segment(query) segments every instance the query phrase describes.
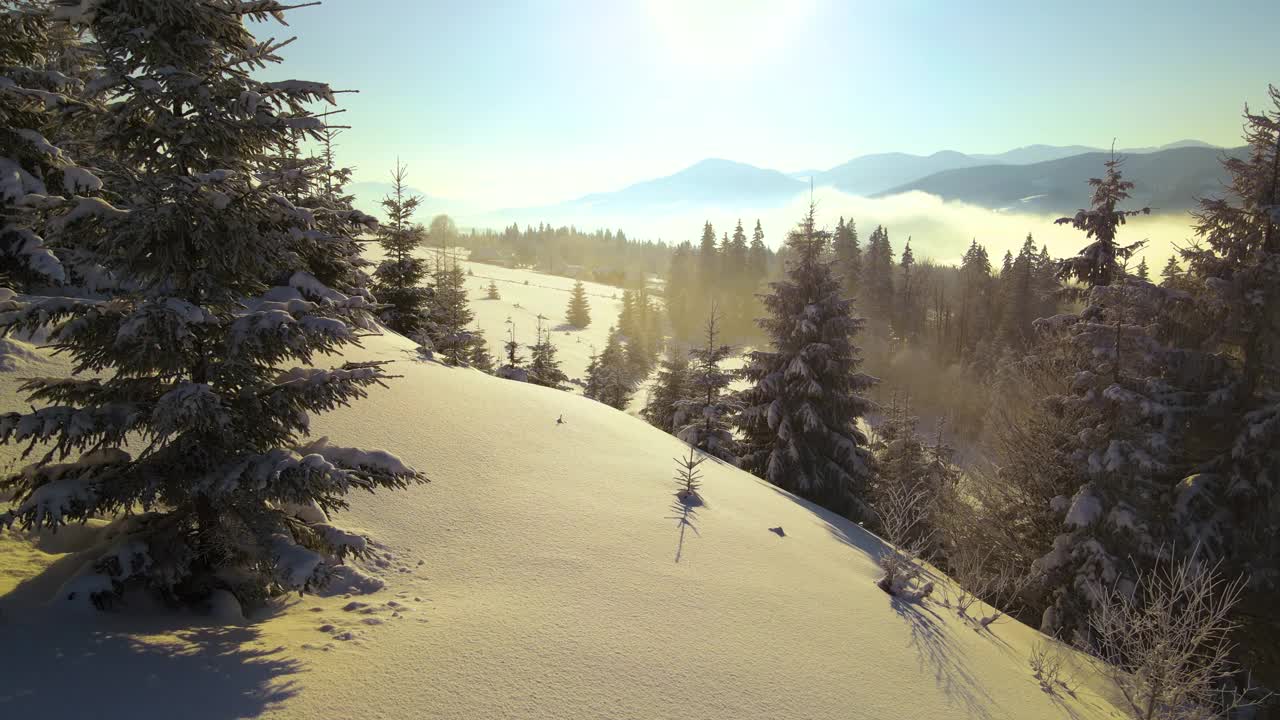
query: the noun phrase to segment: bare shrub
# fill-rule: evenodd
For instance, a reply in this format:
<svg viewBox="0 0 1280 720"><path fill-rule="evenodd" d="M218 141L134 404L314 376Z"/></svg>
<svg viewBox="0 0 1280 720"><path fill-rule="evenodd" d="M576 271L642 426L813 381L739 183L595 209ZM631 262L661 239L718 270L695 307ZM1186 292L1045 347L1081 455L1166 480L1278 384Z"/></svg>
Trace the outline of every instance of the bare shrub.
<svg viewBox="0 0 1280 720"><path fill-rule="evenodd" d="M1044 691L1056 695L1061 690L1070 695L1075 695L1072 678L1064 672L1063 656L1060 649L1053 641L1041 640L1034 645L1029 656L1029 662L1034 676L1039 682Z"/></svg>
<svg viewBox="0 0 1280 720"><path fill-rule="evenodd" d="M892 546L880 556L879 563L884 574L877 584L885 593L913 600L920 600L932 593L932 582L919 587L919 580L923 572L922 555L932 538L933 531L921 532L922 523L928 512L929 497L922 491L900 486L892 486L885 489L876 509L883 538Z"/></svg>
<svg viewBox="0 0 1280 720"><path fill-rule="evenodd" d="M1100 600L1087 619L1093 636L1091 650L1111 667L1111 676L1138 720L1203 720L1230 716L1234 710L1256 704L1251 688L1236 686L1237 669L1230 659L1234 646L1230 636L1237 626L1231 615L1245 587L1244 579L1226 580L1212 567L1204 567L1192 556L1169 561L1150 571L1140 572L1135 587L1095 588Z"/></svg>
<svg viewBox="0 0 1280 720"><path fill-rule="evenodd" d="M960 616L974 620L982 627L986 628L1001 619L1017 601L1030 582L1031 576L1012 563L995 561L991 549L984 552L967 545L960 545L952 548L947 557L949 573L958 585L955 601L955 609ZM984 613L975 617L969 616L969 610L981 601L985 606Z"/></svg>

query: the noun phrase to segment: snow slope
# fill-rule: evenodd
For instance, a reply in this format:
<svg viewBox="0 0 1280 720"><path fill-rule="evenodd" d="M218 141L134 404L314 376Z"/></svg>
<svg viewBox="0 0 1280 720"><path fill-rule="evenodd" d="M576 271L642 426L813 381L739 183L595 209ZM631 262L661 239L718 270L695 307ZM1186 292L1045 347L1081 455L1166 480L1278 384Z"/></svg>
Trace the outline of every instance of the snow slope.
<svg viewBox="0 0 1280 720"><path fill-rule="evenodd" d="M403 377L350 408L314 419L315 431L346 443L387 448L428 474L433 482L407 491L358 496L337 522L373 536L379 554L359 568L380 582L347 584L329 597L293 597L246 623L232 623L132 606L119 613L70 616L57 603L57 583L85 558L67 552L85 544L92 527L38 539L0 532L0 717L577 718L878 718L1114 718L1104 681L1075 655L1076 696L1049 695L1032 677L1027 658L1040 634L1012 621L981 631L939 604L901 604L875 587L880 541L857 527L724 464L705 463L704 506L686 514L673 500L672 460L685 446L639 420L578 396L413 360L413 344L392 334L370 339L347 359L392 358ZM6 408L14 399L11 384L2 386Z"/></svg>

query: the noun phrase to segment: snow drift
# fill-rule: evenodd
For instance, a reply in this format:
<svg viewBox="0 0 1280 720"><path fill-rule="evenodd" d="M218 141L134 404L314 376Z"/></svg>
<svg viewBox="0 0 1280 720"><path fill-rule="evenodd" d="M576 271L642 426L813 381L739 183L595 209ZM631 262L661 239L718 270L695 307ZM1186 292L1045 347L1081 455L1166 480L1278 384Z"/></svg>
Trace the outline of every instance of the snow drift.
<svg viewBox="0 0 1280 720"><path fill-rule="evenodd" d="M578 396L414 359L414 344L389 334L372 339L345 360L394 359L401 378L350 408L315 418L313 431L338 443L384 447L429 475L430 485L357 497L340 521L370 536L374 554L321 596L290 597L249 622L130 606L118 613L69 617L58 610L57 581L72 574L99 529L95 523L40 538L0 531L0 716L46 717L691 718L1112 718L1106 683L1087 660L1065 650L1075 690L1045 690L1027 663L1042 635L1011 620L984 631L935 601L905 604L876 588L883 543L863 529L717 461L702 463L701 507L677 503L672 475L685 445L632 417ZM5 406L16 400L10 378L0 377Z"/></svg>

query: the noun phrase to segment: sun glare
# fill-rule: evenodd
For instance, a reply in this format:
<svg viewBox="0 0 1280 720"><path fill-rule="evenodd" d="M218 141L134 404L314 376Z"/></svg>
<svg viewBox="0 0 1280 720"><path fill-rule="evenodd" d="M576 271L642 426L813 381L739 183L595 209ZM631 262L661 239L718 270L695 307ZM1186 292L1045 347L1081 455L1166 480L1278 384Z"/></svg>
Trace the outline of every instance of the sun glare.
<svg viewBox="0 0 1280 720"><path fill-rule="evenodd" d="M765 0L707 0L699 2L688 2L684 0L649 0L650 13L669 59L692 68L742 68L783 49L790 38L794 39L796 30L812 13L816 4L813 0L795 0L791 2L776 2Z"/></svg>

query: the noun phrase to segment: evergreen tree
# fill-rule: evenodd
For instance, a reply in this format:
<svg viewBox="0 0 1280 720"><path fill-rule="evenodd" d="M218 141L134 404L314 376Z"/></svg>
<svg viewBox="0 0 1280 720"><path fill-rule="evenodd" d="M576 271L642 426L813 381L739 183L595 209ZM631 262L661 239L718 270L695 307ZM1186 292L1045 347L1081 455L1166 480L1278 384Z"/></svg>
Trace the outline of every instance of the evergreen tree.
<svg viewBox="0 0 1280 720"><path fill-rule="evenodd" d="M694 301L696 294L692 247L690 243L684 242L677 246L672 253L667 274L664 295L668 319L674 338L682 341L690 339L694 331L693 315Z"/></svg>
<svg viewBox="0 0 1280 720"><path fill-rule="evenodd" d="M1093 590L1129 580L1155 560L1160 547L1173 541L1165 523L1169 513L1163 504L1190 464L1188 431L1209 393L1196 376L1210 366L1207 357L1176 345L1168 320L1171 306L1182 302L1181 294L1117 273L1108 285L1094 285L1081 312L1036 321L1039 330L1063 357L1067 391L1047 401L1066 433L1055 457L1043 458L1046 465L1067 468L1073 485L1070 495L1055 497L1052 507L1062 519L1062 532L1054 539L1052 550L1037 562L1035 569L1051 601L1042 618L1042 631L1088 644L1087 618L1099 598Z"/></svg>
<svg viewBox="0 0 1280 720"><path fill-rule="evenodd" d="M486 299L491 300L500 300L500 293L495 281L491 280L486 290Z"/></svg>
<svg viewBox="0 0 1280 720"><path fill-rule="evenodd" d="M759 220L757 220L748 251L748 273L751 280L751 287L753 292L765 278L768 272L769 252L767 247L764 243L764 233Z"/></svg>
<svg viewBox="0 0 1280 720"><path fill-rule="evenodd" d="M1150 281L1149 268L1145 257L1143 257L1138 264L1135 275L1138 278L1144 281Z"/></svg>
<svg viewBox="0 0 1280 720"><path fill-rule="evenodd" d="M296 254L297 237L315 232L314 216L279 194L269 160L281 145L302 133L317 141L324 122L306 109L314 101L334 102L332 90L320 82L257 82L241 69L276 62L279 44L256 42L243 21L268 21L288 8L271 1L246 6L158 0L146 3L96 3L89 14L68 6L65 17L92 36L106 72L100 80L113 99L96 122L95 144L113 169L103 174L104 186L121 207L83 198L64 221L77 239L67 250L122 280L107 299L33 298L4 315L2 332L32 330L52 322L48 343L71 357L82 377L30 380L23 386L36 409L0 415L0 442L40 443L48 450L34 464L0 482L0 489L14 493L14 507L0 516L3 526L51 527L124 512L111 547L71 587L68 600L104 603L130 585L146 586L170 598L196 599L222 588L248 603L271 593L315 589L343 557L365 552L366 539L329 525L324 513L344 507L348 490L403 487L424 478L390 454L334 446L325 438L307 442L308 416L362 398L367 387L389 379L380 362L352 363L331 370L309 367L314 357L351 345L370 303L319 284ZM165 42L139 39L141 27Z"/></svg>
<svg viewBox="0 0 1280 720"><path fill-rule="evenodd" d="M428 273L425 261L412 255L413 251L421 245L424 235L422 227L413 225L412 218L421 202L421 197L408 193L405 183L408 168L398 163L392 174L392 192L381 201L389 221L380 228L378 239L387 255L375 271L374 291L379 301L387 306L381 313L381 319L391 329L415 340L425 339L427 305L431 298L430 290L421 286Z"/></svg>
<svg viewBox="0 0 1280 720"><path fill-rule="evenodd" d="M700 241L698 255L698 286L701 296L708 305L719 284L719 278L720 260L714 230L711 224L708 220L704 225L703 231Z"/></svg>
<svg viewBox="0 0 1280 720"><path fill-rule="evenodd" d="M1248 601L1262 607L1275 605L1280 579L1280 88L1268 86L1271 107L1261 112L1244 111L1244 137L1249 148L1245 155L1222 160L1229 179L1223 196L1201 200L1194 216L1198 243L1180 253L1188 271L1175 281L1179 288L1190 289L1208 331L1203 348L1227 362L1221 389L1204 408L1206 425L1215 430L1198 473L1186 478L1177 490L1177 521L1193 541L1205 545L1210 560L1221 559L1228 573L1242 572L1251 578ZM1249 632L1266 631L1266 624L1246 617ZM1270 629L1257 644L1275 646L1275 631Z"/></svg>
<svg viewBox="0 0 1280 720"><path fill-rule="evenodd" d="M504 344L503 348L506 355L508 368L521 368L523 364L523 357L520 353L521 346L516 339L516 326L514 320L508 316L505 322L508 327L508 339Z"/></svg>
<svg viewBox="0 0 1280 720"><path fill-rule="evenodd" d="M639 336L637 316L636 297L630 290L623 290L621 306L617 322L617 329L625 339L631 340Z"/></svg>
<svg viewBox="0 0 1280 720"><path fill-rule="evenodd" d="M0 11L0 115L0 286L19 291L59 285L72 281L63 263L47 245L47 232L60 227L61 223L46 224L50 215L62 214L76 204L75 195L94 196L102 187L101 179L77 163L66 148L66 141L86 134L85 125L94 122L96 108L84 100L84 84L76 70L60 59L77 57L70 32L50 19L46 10L33 5L5 2Z"/></svg>
<svg viewBox="0 0 1280 720"><path fill-rule="evenodd" d="M918 279L913 276L915 261L910 245L909 237L899 262L901 281L901 296L897 304L896 323L898 335L907 342L913 342L922 324L923 307L919 300Z"/></svg>
<svg viewBox="0 0 1280 720"><path fill-rule="evenodd" d="M1161 272L1161 285L1165 287L1174 287L1178 280L1182 272L1177 260L1176 256L1170 256Z"/></svg>
<svg viewBox="0 0 1280 720"><path fill-rule="evenodd" d="M1056 219L1056 224L1068 224L1081 231L1093 241L1072 258L1062 261L1058 274L1065 280L1077 280L1091 287L1109 285L1117 276L1122 266L1143 243L1121 245L1116 242L1117 229L1131 216L1150 213L1150 208L1135 210L1121 210L1116 207L1130 197L1129 192L1134 184L1124 180L1120 168L1122 160L1113 155L1105 163L1106 171L1103 178L1090 178L1089 183L1094 189L1090 208L1078 210L1074 216Z"/></svg>
<svg viewBox="0 0 1280 720"><path fill-rule="evenodd" d="M770 349L751 352L742 375L752 385L739 396L742 409L735 419L742 438L742 467L776 485L838 512L869 518L865 499L870 472L866 438L856 423L873 405L860 394L870 388L876 380L857 372L859 353L852 340L864 323L853 315L850 301L843 298L843 285L822 255L830 235L815 228L814 207L788 237L787 246L795 254L784 279L771 284L772 292L763 299L769 315L758 322L772 340Z"/></svg>
<svg viewBox="0 0 1280 720"><path fill-rule="evenodd" d="M532 346L529 367L529 382L538 385L563 390L567 387L568 377L560 368L560 363L556 356L558 351L551 341L551 332L543 329L543 321L547 319L540 314L537 318L538 322L536 343Z"/></svg>
<svg viewBox="0 0 1280 720"><path fill-rule="evenodd" d="M585 396L624 411L636 389L627 364L624 346L616 329L611 328L605 350L598 355L594 354L590 358L584 392Z"/></svg>
<svg viewBox="0 0 1280 720"><path fill-rule="evenodd" d="M864 260L861 287L869 324L874 334L883 337L888 337L894 313L893 253L886 228L878 226L869 239L867 252Z"/></svg>
<svg viewBox="0 0 1280 720"><path fill-rule="evenodd" d="M1005 344L1011 347L1024 348L1030 343L1032 336L1032 323L1041 304L1036 296L1035 276L1036 252L1032 237L1029 233L1016 259L1007 256L1007 269L1002 270L999 280L1003 307L1000 315L1001 335Z"/></svg>
<svg viewBox="0 0 1280 720"><path fill-rule="evenodd" d="M641 416L652 425L672 435L687 424L687 418L684 407L680 404L690 395L690 377L691 371L688 353L673 345L668 347L666 356L660 366L646 405L641 411Z"/></svg>
<svg viewBox="0 0 1280 720"><path fill-rule="evenodd" d="M737 465L736 442L727 420L735 410L733 398L727 395L727 390L733 379L733 374L720 368L721 363L732 354L731 346L717 344L719 333L718 312L713 308L705 326L706 345L691 350L692 364L688 379L688 397L677 403L678 412L687 422L677 430L677 437L703 452Z"/></svg>
<svg viewBox="0 0 1280 720"><path fill-rule="evenodd" d="M876 462L876 474L872 483L871 500L874 507L881 508L902 497L917 498L915 508L919 514L917 521L905 530L901 540L906 546L916 548L927 557L940 549L942 497L955 484L958 475L951 461L951 451L938 439L934 447L927 447L917 433L918 419L910 413L908 403L895 395L893 403L875 430L871 446Z"/></svg>
<svg viewBox="0 0 1280 720"><path fill-rule="evenodd" d="M990 337L994 321L993 314L993 292L990 260L985 247L977 244L975 238L963 257L960 269L960 306L957 319L959 329L957 337L958 353L961 357L971 358L983 339Z"/></svg>
<svg viewBox="0 0 1280 720"><path fill-rule="evenodd" d="M569 325L578 329L586 328L590 323L590 310L585 288L581 281L576 281L572 291L566 314L566 319Z"/></svg>
<svg viewBox="0 0 1280 720"><path fill-rule="evenodd" d="M841 217L838 223L833 242L833 246L836 262L836 269L844 281L844 291L847 298L856 300L858 296L862 274L862 253L860 248L855 223L851 217L846 224L845 218Z"/></svg>
<svg viewBox="0 0 1280 720"><path fill-rule="evenodd" d="M443 355L448 365L465 365L477 340L475 333L467 328L474 320L474 314L470 309L465 285L466 281L465 273L459 264L443 253L439 257L432 274L433 283L426 324L424 330L435 351Z"/></svg>

